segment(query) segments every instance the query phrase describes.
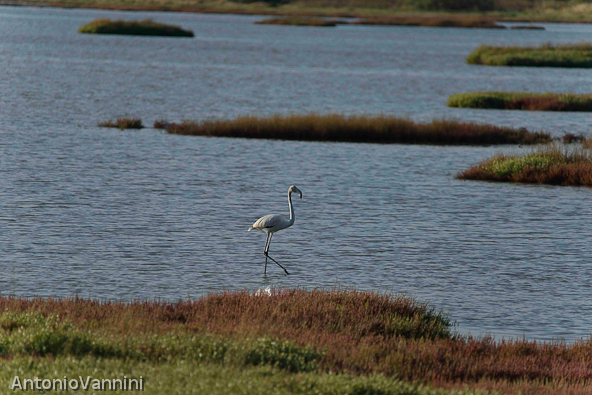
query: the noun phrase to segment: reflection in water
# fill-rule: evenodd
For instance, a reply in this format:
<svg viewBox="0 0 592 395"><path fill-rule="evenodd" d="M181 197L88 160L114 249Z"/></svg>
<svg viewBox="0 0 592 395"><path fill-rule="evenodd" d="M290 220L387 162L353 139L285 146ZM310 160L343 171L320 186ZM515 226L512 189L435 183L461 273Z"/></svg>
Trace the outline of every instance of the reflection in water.
<svg viewBox="0 0 592 395"><path fill-rule="evenodd" d="M590 189L454 181L453 174L499 151L522 150L516 147L444 147L273 141L172 136L150 129L127 131L96 128L97 122L118 116L140 116L146 125L159 118L174 120L284 112L388 113L423 120L444 117L551 131L556 134L587 131L587 120L579 114L449 109L444 105L449 94L475 90L560 91L583 92L590 71L467 66L463 58L479 43L535 44L550 41L580 41L592 27L549 25L546 31L514 31L343 26L323 31L251 24L259 17L176 14L132 14L107 11L12 8L1 8L0 81L0 138L1 266L0 289L3 294L54 296L76 295L105 299L162 298L171 300L229 289L264 289L271 285L285 287L347 287L406 293L448 311L463 333L574 339L587 336L592 323L591 307L587 300L592 281L589 243ZM285 213L285 189L294 183L306 192L293 227L275 236L274 257L291 269L288 277L277 267L262 276L261 240L246 232L250 224L268 212ZM77 27L97 17L140 18L149 17L195 30L196 40L161 38L77 35Z"/></svg>

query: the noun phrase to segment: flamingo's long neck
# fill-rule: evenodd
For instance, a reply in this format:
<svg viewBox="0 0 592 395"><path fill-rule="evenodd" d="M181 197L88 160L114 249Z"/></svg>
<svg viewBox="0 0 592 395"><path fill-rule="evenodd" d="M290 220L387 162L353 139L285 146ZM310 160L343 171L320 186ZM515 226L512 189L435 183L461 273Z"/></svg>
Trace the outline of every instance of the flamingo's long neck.
<svg viewBox="0 0 592 395"><path fill-rule="evenodd" d="M295 217L294 212L294 211L291 198L291 192L289 192L288 195L289 206L290 214L290 221L293 225Z"/></svg>

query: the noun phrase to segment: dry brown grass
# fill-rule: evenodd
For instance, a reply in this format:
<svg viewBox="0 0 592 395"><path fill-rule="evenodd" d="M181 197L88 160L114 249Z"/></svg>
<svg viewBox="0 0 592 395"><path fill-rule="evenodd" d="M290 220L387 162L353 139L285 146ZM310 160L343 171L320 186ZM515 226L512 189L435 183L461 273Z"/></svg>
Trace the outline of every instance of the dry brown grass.
<svg viewBox="0 0 592 395"><path fill-rule="evenodd" d="M137 118L117 118L115 121L111 120L105 121L98 124L99 127L109 127L118 128L122 130L127 129L140 129L144 127L141 120Z"/></svg>
<svg viewBox="0 0 592 395"><path fill-rule="evenodd" d="M290 341L297 345L311 347L322 352L319 370L365 374L375 372L446 388L486 389L506 394L558 395L568 394L581 395L588 394L592 384L592 341L569 344L559 342L545 343L524 340L498 341L459 336L450 331L450 323L446 317L406 297L345 290L321 291L273 290L271 296L255 296L248 292L226 292L191 301L166 302L101 302L78 299L29 299L0 297L0 310L13 312L36 311L46 315L57 314L80 328L129 335L152 333L209 333L237 339L263 336Z"/></svg>
<svg viewBox="0 0 592 395"><path fill-rule="evenodd" d="M244 116L229 120L210 120L195 122L172 123L165 127L166 131L173 134L252 138L294 140L360 142L418 144L465 145L521 144L545 143L551 141L550 135L542 132L530 132L523 128L519 129L443 120L436 120L429 123L417 123L404 118L388 116L354 116L309 114L305 115L272 116L268 117Z"/></svg>

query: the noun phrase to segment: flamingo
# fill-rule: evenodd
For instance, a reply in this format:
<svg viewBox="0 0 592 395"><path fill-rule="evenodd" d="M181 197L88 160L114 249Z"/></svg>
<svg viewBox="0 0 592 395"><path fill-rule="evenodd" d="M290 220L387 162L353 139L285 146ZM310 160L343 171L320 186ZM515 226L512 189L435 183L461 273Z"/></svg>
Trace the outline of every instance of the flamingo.
<svg viewBox="0 0 592 395"><path fill-rule="evenodd" d="M290 274L284 267L271 257L268 254L271 239L274 233L280 230L285 229L293 225L295 220L294 211L292 204L291 195L293 193L298 193L302 200L302 193L295 185L289 186L288 195L290 217L288 218L282 215L274 214L269 214L258 219L248 230L249 231L255 229L267 233L267 238L264 250L264 254L266 258L264 274L266 274L267 262L267 258L269 258L284 270L286 274Z"/></svg>

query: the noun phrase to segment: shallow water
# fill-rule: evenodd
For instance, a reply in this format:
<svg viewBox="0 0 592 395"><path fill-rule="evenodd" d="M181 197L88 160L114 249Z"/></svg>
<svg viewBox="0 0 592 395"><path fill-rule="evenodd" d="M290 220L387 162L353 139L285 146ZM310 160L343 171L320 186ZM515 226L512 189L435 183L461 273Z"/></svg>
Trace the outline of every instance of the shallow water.
<svg viewBox="0 0 592 395"><path fill-rule="evenodd" d="M586 114L450 109L445 104L449 94L478 90L587 92L591 70L507 68L465 65L464 57L479 44L531 44L583 41L592 33L590 25L545 25L548 31L522 31L356 26L340 26L332 29L253 25L263 17L0 7L0 203L1 293L28 296L79 296L106 299L180 299L228 289L256 289L270 285L285 287L344 287L405 293L447 311L463 333L573 341L590 335L592 271L589 248L591 203L590 189L498 184L454 180L455 173L499 151L521 151L519 147L445 147L273 141L172 136L155 130L125 131L97 128L97 122L120 116L141 117L146 125L161 117L172 121L253 114L324 112L403 115L423 121L441 117L564 133L587 133L590 119ZM195 30L195 39L78 35L77 27L99 17L138 19L149 17ZM305 199L295 201L296 225L275 235L270 253L293 273L288 277L272 263L263 277L265 234L245 231L258 217L270 213L288 213L286 194L289 184L299 185Z"/></svg>

